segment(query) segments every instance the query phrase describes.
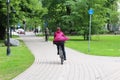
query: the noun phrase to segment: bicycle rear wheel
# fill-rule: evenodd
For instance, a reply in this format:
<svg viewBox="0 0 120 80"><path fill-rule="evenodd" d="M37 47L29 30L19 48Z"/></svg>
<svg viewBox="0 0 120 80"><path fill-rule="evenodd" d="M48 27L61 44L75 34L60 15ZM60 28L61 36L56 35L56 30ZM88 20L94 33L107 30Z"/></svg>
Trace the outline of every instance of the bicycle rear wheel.
<svg viewBox="0 0 120 80"><path fill-rule="evenodd" d="M61 46L59 46L59 53L61 61L61 63L62 65L64 61L64 57L63 52Z"/></svg>

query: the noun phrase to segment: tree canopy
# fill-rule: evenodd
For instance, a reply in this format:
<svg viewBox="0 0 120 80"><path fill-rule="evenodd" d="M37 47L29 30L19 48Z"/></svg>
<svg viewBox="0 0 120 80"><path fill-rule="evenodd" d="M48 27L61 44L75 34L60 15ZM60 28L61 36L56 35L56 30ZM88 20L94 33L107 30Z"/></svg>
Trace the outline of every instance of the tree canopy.
<svg viewBox="0 0 120 80"><path fill-rule="evenodd" d="M19 23L22 28L23 26L23 20L29 28L30 24L31 26L35 26L36 23L36 25L41 23L41 19L44 14L47 13L47 9L42 7L42 4L40 0L10 0L10 1L9 5L10 4L9 8L10 12L9 11L10 19L10 26L15 25L17 26L18 24ZM0 0L0 31L1 29L0 35L0 39L5 39L5 34L6 34L5 30L7 25L6 22L7 24L7 5L5 0Z"/></svg>
<svg viewBox="0 0 120 80"><path fill-rule="evenodd" d="M118 6L119 0L10 0L10 13L9 11L10 17L10 25L17 25L19 22L20 26L23 26L23 22L25 22L28 28L30 27L34 27L33 28L39 25L40 25L44 27L48 27L53 31L55 30L56 26L61 26L64 31L71 34L74 32L83 36L88 35L89 17L88 11L91 7L94 11L94 13L92 16L92 34L102 33L103 32L103 28L106 24L111 25L109 24L114 24L114 25L118 24L119 20ZM7 15L6 2L5 0L0 0L0 29L2 30L0 33L0 39L6 38L5 37L6 19ZM43 24L47 24L46 26ZM15 14L13 13L14 11L15 13Z"/></svg>
<svg viewBox="0 0 120 80"><path fill-rule="evenodd" d="M57 25L61 26L63 30L69 32L71 34L73 32L77 32L77 33L85 36L86 35L88 36L89 17L90 15L89 16L88 11L91 7L94 11L94 14L92 16L92 34L102 33L103 32L103 28L104 28L106 24L117 24L119 20L118 14L119 16L119 14L117 10L118 10L118 5L117 5L119 0L50 0L49 2L46 0L44 0L43 3L46 8L47 6L48 12L47 17L50 29L51 27L53 31Z"/></svg>

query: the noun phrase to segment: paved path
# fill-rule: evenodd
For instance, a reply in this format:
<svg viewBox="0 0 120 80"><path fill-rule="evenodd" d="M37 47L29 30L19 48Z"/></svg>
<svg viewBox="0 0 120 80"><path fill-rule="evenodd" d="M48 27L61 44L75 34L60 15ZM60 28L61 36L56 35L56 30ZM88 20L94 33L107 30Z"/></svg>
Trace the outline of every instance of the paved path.
<svg viewBox="0 0 120 80"><path fill-rule="evenodd" d="M51 43L53 42L45 42L43 38L37 37L33 36L35 35L30 35L30 33L27 33L27 35L22 35L21 37L24 41L30 50L31 50L35 57L35 60L32 66L22 73L12 80L120 80L120 58L118 57L104 57L96 56L86 55L73 50L68 48L66 48L67 57L67 61L64 62L64 65L62 65L61 66L59 57L56 53L56 46Z"/></svg>

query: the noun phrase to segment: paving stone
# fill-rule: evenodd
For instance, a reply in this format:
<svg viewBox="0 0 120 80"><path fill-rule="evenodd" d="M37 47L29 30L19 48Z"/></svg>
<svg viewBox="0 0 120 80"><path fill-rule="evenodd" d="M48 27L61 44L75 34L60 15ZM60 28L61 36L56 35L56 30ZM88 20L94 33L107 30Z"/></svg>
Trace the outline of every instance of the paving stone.
<svg viewBox="0 0 120 80"><path fill-rule="evenodd" d="M26 70L22 73L13 79L11 80L120 80L120 57L107 57L88 55L81 53L72 49L66 47L67 58L67 62L66 60L63 65L60 64L60 60L58 54L57 56L56 46L51 43L53 42L45 42L44 38L40 37L35 37L34 34L30 33L26 33L26 35L20 35L21 39L23 39L26 44L28 47L32 52L35 57L35 61L34 61L33 65Z"/></svg>

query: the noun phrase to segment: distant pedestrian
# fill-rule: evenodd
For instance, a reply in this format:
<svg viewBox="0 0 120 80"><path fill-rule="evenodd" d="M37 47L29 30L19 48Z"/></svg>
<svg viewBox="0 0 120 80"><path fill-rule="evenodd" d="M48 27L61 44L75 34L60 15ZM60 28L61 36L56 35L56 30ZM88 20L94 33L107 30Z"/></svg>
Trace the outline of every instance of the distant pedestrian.
<svg viewBox="0 0 120 80"><path fill-rule="evenodd" d="M34 30L35 36L38 32L38 29L36 27Z"/></svg>
<svg viewBox="0 0 120 80"><path fill-rule="evenodd" d="M64 44L67 39L68 41L68 39L61 30L60 27L57 27L57 29L55 33L54 34L54 38L53 43L56 44L57 48L57 54L59 54L59 46L61 46L63 52L64 58L65 61L66 59L66 54Z"/></svg>
<svg viewBox="0 0 120 80"><path fill-rule="evenodd" d="M48 41L49 35L49 30L46 26L45 31L45 41Z"/></svg>

